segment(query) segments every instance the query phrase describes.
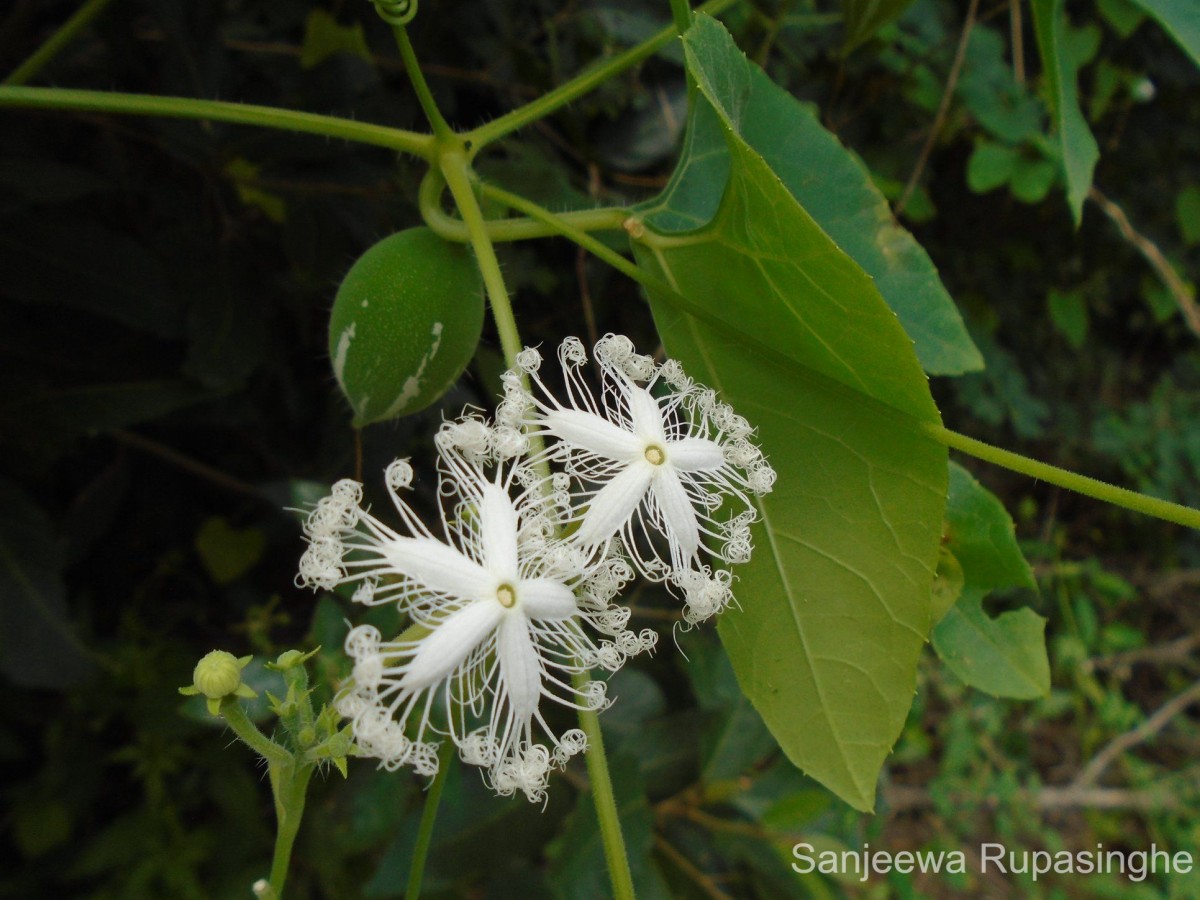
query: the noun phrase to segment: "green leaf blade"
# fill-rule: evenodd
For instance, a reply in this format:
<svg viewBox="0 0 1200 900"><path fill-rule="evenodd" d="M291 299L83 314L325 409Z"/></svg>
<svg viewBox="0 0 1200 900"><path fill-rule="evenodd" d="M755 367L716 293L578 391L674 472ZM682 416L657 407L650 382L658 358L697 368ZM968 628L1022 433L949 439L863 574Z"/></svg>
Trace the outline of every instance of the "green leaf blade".
<svg viewBox="0 0 1200 900"><path fill-rule="evenodd" d="M699 85L695 110L719 123L728 146L730 177L715 218L708 227L677 239L635 245L638 263L679 293L649 292L653 313L668 352L751 420L779 476L775 490L761 501L762 521L755 527L755 559L737 570L739 608L723 614L719 630L741 686L790 760L860 810L873 807L876 777L907 715L915 683L916 662L930 625L930 594L946 495L946 449L923 435L918 422L941 422L910 340L866 273L821 230L742 132L749 121L738 104L750 82L749 65L720 26L700 16L684 40L689 66Z"/></svg>
<svg viewBox="0 0 1200 900"><path fill-rule="evenodd" d="M1098 146L1080 108L1076 84L1076 67L1068 52L1064 0L1033 0L1032 4L1035 29L1040 56L1050 91L1055 123L1067 185L1068 200L1076 227L1081 223L1082 205L1091 187L1094 169L1099 156Z"/></svg>
<svg viewBox="0 0 1200 900"><path fill-rule="evenodd" d="M691 70L707 95L729 97L722 110L726 122L736 122L740 136L827 235L871 277L915 344L917 355L928 373L952 375L982 369L984 364L930 258L910 234L898 224L862 161L825 129L813 113L745 59L722 28L709 18L699 15L685 43ZM664 233L685 233L702 228L716 215L731 164L723 136L722 118L710 105L698 104L693 109L682 161L665 192L642 208L647 226Z"/></svg>
<svg viewBox="0 0 1200 900"><path fill-rule="evenodd" d="M1196 65L1200 67L1200 6L1192 0L1130 0L1133 4L1155 19L1166 32L1193 61Z"/></svg>

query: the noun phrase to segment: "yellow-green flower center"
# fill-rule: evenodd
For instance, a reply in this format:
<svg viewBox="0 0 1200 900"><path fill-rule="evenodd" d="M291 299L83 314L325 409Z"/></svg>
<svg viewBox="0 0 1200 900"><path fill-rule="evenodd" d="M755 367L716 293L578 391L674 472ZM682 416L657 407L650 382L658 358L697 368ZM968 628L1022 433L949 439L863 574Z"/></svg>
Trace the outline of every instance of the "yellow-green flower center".
<svg viewBox="0 0 1200 900"><path fill-rule="evenodd" d="M666 460L666 455L664 450L660 447L656 445L649 445L645 448L644 455L646 460L655 466L663 464Z"/></svg>
<svg viewBox="0 0 1200 900"><path fill-rule="evenodd" d="M502 584L497 588L496 597L501 606L505 608L512 608L516 603L517 598L515 588L508 584Z"/></svg>

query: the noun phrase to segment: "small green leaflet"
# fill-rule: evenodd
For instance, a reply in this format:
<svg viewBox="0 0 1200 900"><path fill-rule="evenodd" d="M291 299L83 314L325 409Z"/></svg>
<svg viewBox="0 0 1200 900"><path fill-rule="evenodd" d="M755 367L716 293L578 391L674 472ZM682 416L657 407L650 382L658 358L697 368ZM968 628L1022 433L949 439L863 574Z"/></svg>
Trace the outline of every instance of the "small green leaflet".
<svg viewBox="0 0 1200 900"><path fill-rule="evenodd" d="M1033 17L1039 50L1050 93L1056 131L1062 155L1062 163L1067 183L1068 200L1076 226L1081 223L1083 203L1091 187L1094 168L1099 155L1098 147L1080 108L1076 87L1076 68L1066 52L1066 17L1063 0L1032 0Z"/></svg>
<svg viewBox="0 0 1200 900"><path fill-rule="evenodd" d="M1044 639L1045 619L1027 608L1005 612L993 619L982 609L983 598L993 590L1010 587L1036 588L1034 577L1016 542L1013 523L999 500L982 486L963 468L951 463L945 546L961 565L964 583L959 600L933 628L932 643L941 660L965 683L993 695L1021 699L1032 699L1046 695L1050 686L1049 664Z"/></svg>

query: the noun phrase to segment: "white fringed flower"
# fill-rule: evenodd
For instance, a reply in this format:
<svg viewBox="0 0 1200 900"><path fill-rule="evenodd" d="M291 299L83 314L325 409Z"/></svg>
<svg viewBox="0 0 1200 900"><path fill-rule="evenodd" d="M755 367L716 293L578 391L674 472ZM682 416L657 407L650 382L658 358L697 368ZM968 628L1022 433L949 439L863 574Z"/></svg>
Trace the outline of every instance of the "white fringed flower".
<svg viewBox="0 0 1200 900"><path fill-rule="evenodd" d="M776 475L751 439L753 428L710 390L693 382L674 359L657 366L650 357L637 354L628 338L608 334L594 347L602 384L599 401L580 372L588 357L582 343L573 337L563 341L558 353L565 381L566 402L559 402L539 377L541 358L536 350L526 349L517 360L537 390L527 392L517 371L505 373L506 396L497 413L498 422L555 440L546 455L582 482L578 505L567 517L577 527L571 539L592 550L620 536L638 571L652 580L668 579L690 597L688 621L704 619L730 602L728 575L714 576L701 554L723 563L745 562L750 556L750 525L757 515L750 496L770 492ZM651 392L660 382L670 389L659 398ZM653 536L664 537L669 553L664 554ZM720 548L710 551L705 538Z"/></svg>
<svg viewBox="0 0 1200 900"><path fill-rule="evenodd" d="M543 798L550 771L587 747L582 731L570 730L556 736L541 710L543 698L580 710L606 706L603 682L573 686L570 678L602 663L615 670L628 655L653 647L655 633L632 634L610 608L608 598L622 585L620 566L607 559L596 561L554 539L553 496L546 500L535 475L519 463L500 464L491 480L483 474L482 463L508 452L511 434L473 418L444 425L438 437L443 469L439 480L445 541L433 535L400 497L398 490L409 485L413 472L406 461L394 462L385 477L404 528L397 532L360 507L361 489L353 482L342 482L311 512L305 529L310 545L301 562L301 584L328 589L339 583L357 583L354 600L371 605L394 602L412 619L409 630L388 642L371 626L356 627L347 638L346 651L355 661L352 686L338 697L339 710L350 719L359 748L391 770L407 764L426 775L437 771L436 743L428 738L443 728L455 742L464 761L487 768L490 785L503 796L521 790L531 801ZM596 643L585 630L585 625L612 638ZM534 723L549 737L549 747L535 740ZM435 724L435 716L445 716L446 726Z"/></svg>

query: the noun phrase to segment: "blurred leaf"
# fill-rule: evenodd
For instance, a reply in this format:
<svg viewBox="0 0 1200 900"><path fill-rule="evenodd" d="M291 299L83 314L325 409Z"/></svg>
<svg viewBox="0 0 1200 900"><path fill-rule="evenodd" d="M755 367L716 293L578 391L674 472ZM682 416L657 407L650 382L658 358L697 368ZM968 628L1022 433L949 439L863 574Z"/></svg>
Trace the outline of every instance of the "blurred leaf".
<svg viewBox="0 0 1200 900"><path fill-rule="evenodd" d="M1046 196L1053 185L1058 173L1056 165L1052 162L1043 158L1032 159L1020 156L1016 161L1010 184L1010 188L1014 197L1023 202L1033 204L1041 202Z"/></svg>
<svg viewBox="0 0 1200 900"><path fill-rule="evenodd" d="M1145 16L1134 4L1133 0L1098 0L1097 5L1099 12L1120 38L1128 38L1144 20Z"/></svg>
<svg viewBox="0 0 1200 900"><path fill-rule="evenodd" d="M1069 58L1068 33L1064 0L1031 0L1036 35L1044 73L1049 89L1059 145L1061 149L1063 170L1066 177L1068 199L1076 227L1081 223L1083 203L1092 184L1093 171L1099 155L1098 146L1080 109L1076 86L1077 69L1074 60ZM1014 194L1018 190L1014 182Z"/></svg>
<svg viewBox="0 0 1200 900"><path fill-rule="evenodd" d="M240 200L247 206L259 209L271 222L282 223L286 220L286 205L283 199L256 186L261 168L242 157L236 157L225 165L223 172L232 182ZM319 10L312 14L317 15Z"/></svg>
<svg viewBox="0 0 1200 900"><path fill-rule="evenodd" d="M1137 7L1156 20L1184 52L1188 54L1196 65L1200 66L1200 6L1193 0L1129 0Z"/></svg>
<svg viewBox="0 0 1200 900"><path fill-rule="evenodd" d="M11 810L13 837L22 855L27 858L40 856L65 843L70 837L72 825L69 809L61 802L50 798L42 798L37 801L24 803Z"/></svg>
<svg viewBox="0 0 1200 900"><path fill-rule="evenodd" d="M1200 186L1194 185L1188 185L1176 196L1176 214L1181 234L1185 242L1189 245L1200 243Z"/></svg>
<svg viewBox="0 0 1200 900"><path fill-rule="evenodd" d="M194 546L210 576L217 584L226 585L236 580L256 565L262 557L266 539L262 532L253 528L235 529L223 517L211 517L205 520L195 538Z"/></svg>
<svg viewBox="0 0 1200 900"><path fill-rule="evenodd" d="M1007 58L1008 50L1005 42L993 29L976 27L972 32L968 43L966 59L956 91L968 109L990 135L1007 144L1017 145L1038 139L1042 135L1044 114L1042 105L1026 86L1018 84ZM941 82L937 86L937 97L941 92Z"/></svg>
<svg viewBox="0 0 1200 900"><path fill-rule="evenodd" d="M226 271L227 261L222 255L217 265L196 273L189 287L192 301L187 320L188 348L181 372L205 387L216 390L233 388L242 384L262 362L270 345L262 303L246 303L235 283L236 275Z"/></svg>
<svg viewBox="0 0 1200 900"><path fill-rule="evenodd" d="M1013 176L1020 153L1016 148L987 141L981 141L976 144L968 162L967 171L967 183L970 190L976 193L985 193L1006 184Z"/></svg>
<svg viewBox="0 0 1200 900"><path fill-rule="evenodd" d="M62 689L78 684L91 673L94 664L90 652L79 639L71 622L62 575L63 553L51 521L26 493L11 483L0 480L0 505L5 511L0 520L0 670L12 681L24 687Z"/></svg>
<svg viewBox="0 0 1200 900"><path fill-rule="evenodd" d="M348 53L373 64L372 56L366 43L361 22L356 22L352 25L339 25L332 15L323 9L317 8L310 13L306 22L300 62L302 68L311 69L336 53Z"/></svg>
<svg viewBox="0 0 1200 900"><path fill-rule="evenodd" d="M946 449L921 436L915 422L940 421L910 341L866 274L820 230L743 136L742 128L758 133L763 141L787 140L794 122L754 106L760 80L719 23L699 15L684 40L690 71L699 83L695 106L724 130L731 162L728 186L715 220L705 229L661 247L634 244L639 265L666 281L703 312L703 321L684 313L670 296L649 295L655 319L667 349L692 375L714 387L757 427L764 451L779 473L775 491L760 502L764 518L754 531L755 558L738 570L740 607L721 616L720 633L741 685L790 759L859 809L871 808L878 771L903 723L912 698L917 656L928 629L931 584L944 510ZM661 201L673 206L681 178L690 178L688 157Z"/></svg>
<svg viewBox="0 0 1200 900"><path fill-rule="evenodd" d="M843 0L844 36L842 50L844 56L874 36L880 29L900 16L914 0Z"/></svg>
<svg viewBox="0 0 1200 900"><path fill-rule="evenodd" d="M599 133L595 141L597 153L607 165L622 171L637 172L662 163L672 156L683 132L688 113L686 83L681 79L652 87L650 101L643 106L626 112Z"/></svg>
<svg viewBox="0 0 1200 900"><path fill-rule="evenodd" d="M743 95L731 99L740 137L749 151L758 154L816 225L875 280L879 292L899 317L926 371L932 374L957 374L982 368L982 359L967 333L954 302L945 289L931 260L909 232L899 225L863 162L820 124L815 115L750 62L730 43L727 51ZM709 223L717 213L729 176L729 151L724 147L721 120L703 104L694 110L682 160L663 194L643 206L646 225L662 233L688 232ZM719 75L712 73L713 84L721 84Z"/></svg>
<svg viewBox="0 0 1200 900"><path fill-rule="evenodd" d="M1065 337L1072 348L1076 350L1081 349L1087 337L1089 321L1087 308L1081 290L1062 292L1052 289L1048 292L1047 301L1051 319L1056 329Z"/></svg>
<svg viewBox="0 0 1200 900"><path fill-rule="evenodd" d="M776 743L760 717L740 689L732 666L723 648L717 640L706 635L683 643L683 649L689 660L686 670L700 706L711 713L711 719L703 734L701 779L706 782L736 778L776 748Z"/></svg>
<svg viewBox="0 0 1200 900"><path fill-rule="evenodd" d="M1045 620L1028 608L1004 613L993 619L982 608L982 598L993 589L1017 586L1036 588L1034 577L1017 544L1011 519L1001 503L958 465L951 463L947 511L946 544L962 564L964 583L962 596L933 629L932 643L940 658L958 677L971 686L997 696L1031 699L1047 695L1051 683L1044 639Z"/></svg>

